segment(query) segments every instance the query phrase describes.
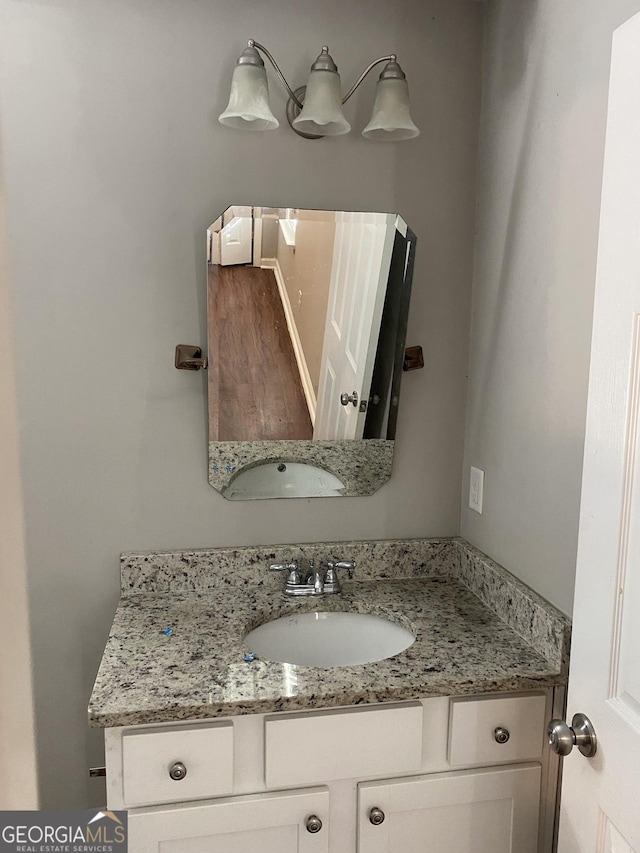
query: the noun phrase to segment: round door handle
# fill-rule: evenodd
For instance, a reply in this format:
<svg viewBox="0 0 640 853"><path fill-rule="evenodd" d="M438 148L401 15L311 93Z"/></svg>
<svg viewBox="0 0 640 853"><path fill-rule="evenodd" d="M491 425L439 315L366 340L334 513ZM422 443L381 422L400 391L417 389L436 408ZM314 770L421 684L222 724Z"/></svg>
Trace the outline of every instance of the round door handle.
<svg viewBox="0 0 640 853"><path fill-rule="evenodd" d="M320 818L316 815L313 814L307 817L305 825L308 832L314 834L318 832L322 829L322 822Z"/></svg>
<svg viewBox="0 0 640 853"><path fill-rule="evenodd" d="M377 807L373 807L369 812L369 819L370 823L376 826L382 824L385 819L385 815L383 811Z"/></svg>
<svg viewBox="0 0 640 853"><path fill-rule="evenodd" d="M179 781L183 780L187 774L187 770L185 765L181 762L176 762L169 768L169 775L172 780Z"/></svg>
<svg viewBox="0 0 640 853"><path fill-rule="evenodd" d="M547 736L550 747L558 755L566 757L576 745L583 756L589 758L593 757L597 750L597 737L591 721L584 714L578 713L573 716L571 727L564 721L555 719L550 721L547 728Z"/></svg>
<svg viewBox="0 0 640 853"><path fill-rule="evenodd" d="M355 408L358 404L358 396L357 391L355 391L350 395L345 392L342 393L340 397L340 401L343 406L347 406L350 402Z"/></svg>
<svg viewBox="0 0 640 853"><path fill-rule="evenodd" d="M499 744L504 744L508 742L510 738L510 734L509 730L501 726L499 726L494 729L494 735L495 741Z"/></svg>

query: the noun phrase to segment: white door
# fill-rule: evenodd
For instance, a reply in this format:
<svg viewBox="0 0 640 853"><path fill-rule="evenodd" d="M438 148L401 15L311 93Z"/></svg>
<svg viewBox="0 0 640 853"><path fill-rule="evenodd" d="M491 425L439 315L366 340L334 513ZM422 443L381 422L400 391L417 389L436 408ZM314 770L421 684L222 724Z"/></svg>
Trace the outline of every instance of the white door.
<svg viewBox="0 0 640 853"><path fill-rule="evenodd" d="M618 29L614 36L598 256L592 352L578 552L572 657L568 705L568 723L576 712L587 714L594 726L598 740L597 754L588 760L575 749L564 760L559 847L559 853L627 853L640 850L640 334L640 14Z"/></svg>
<svg viewBox="0 0 640 853"><path fill-rule="evenodd" d="M395 217L388 214L338 212L336 216L336 232L322 356L314 432L314 439L346 439L362 437L366 412L360 412L360 402L368 397L377 345L395 232ZM357 394L357 404L341 405L341 393L351 394Z"/></svg>
<svg viewBox="0 0 640 853"><path fill-rule="evenodd" d="M231 797L203 803L188 803L172 806L130 810L128 817L129 853L328 853L328 829L329 793L327 788L314 788L299 792L291 791L248 796ZM319 818L322 825L318 831L309 831L308 822L312 816Z"/></svg>
<svg viewBox="0 0 640 853"><path fill-rule="evenodd" d="M538 816L541 768L537 763L510 767L490 768L360 784L358 788L358 853L501 853L536 853L538 846Z"/></svg>
<svg viewBox="0 0 640 853"><path fill-rule="evenodd" d="M225 213L225 220L219 236L220 244L220 262L222 266L244 264L251 264L252 258L253 216L251 206L234 206Z"/></svg>

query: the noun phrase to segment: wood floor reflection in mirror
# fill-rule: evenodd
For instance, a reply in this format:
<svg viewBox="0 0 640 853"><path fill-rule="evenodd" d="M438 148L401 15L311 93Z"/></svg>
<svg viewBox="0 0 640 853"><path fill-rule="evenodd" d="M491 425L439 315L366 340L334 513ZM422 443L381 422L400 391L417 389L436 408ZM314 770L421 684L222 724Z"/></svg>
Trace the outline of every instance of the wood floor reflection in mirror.
<svg viewBox="0 0 640 853"><path fill-rule="evenodd" d="M217 341L217 362L219 401L215 415L210 411L209 424L217 425L218 435L210 437L218 441L312 439L313 430L276 281L273 270L247 266L215 267L209 264L209 288L216 288L215 298ZM209 311L213 310L214 300L209 299Z"/></svg>

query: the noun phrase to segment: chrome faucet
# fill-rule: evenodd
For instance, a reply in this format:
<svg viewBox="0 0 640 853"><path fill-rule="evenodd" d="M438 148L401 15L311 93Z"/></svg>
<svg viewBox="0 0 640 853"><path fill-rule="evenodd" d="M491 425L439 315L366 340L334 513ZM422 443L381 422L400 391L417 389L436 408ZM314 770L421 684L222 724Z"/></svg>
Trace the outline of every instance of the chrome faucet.
<svg viewBox="0 0 640 853"><path fill-rule="evenodd" d="M326 561L326 570L316 568L314 560L310 559L306 570L301 572L296 561L289 563L281 563L271 564L269 568L273 571L287 571L287 577L284 593L289 596L314 596L341 593L341 586L336 569L343 569L348 571L349 577L353 577L354 561L342 561L334 562L330 560Z"/></svg>

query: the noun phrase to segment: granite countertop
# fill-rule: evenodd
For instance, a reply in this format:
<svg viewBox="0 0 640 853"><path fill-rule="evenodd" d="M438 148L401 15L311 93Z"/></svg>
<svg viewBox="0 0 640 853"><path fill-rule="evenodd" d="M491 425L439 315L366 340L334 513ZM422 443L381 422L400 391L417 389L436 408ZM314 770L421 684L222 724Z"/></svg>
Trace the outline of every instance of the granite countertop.
<svg viewBox="0 0 640 853"><path fill-rule="evenodd" d="M123 591L89 705L89 724L100 727L212 718L232 715L406 700L422 697L542 688L566 683L566 650L548 646L568 643L568 621L556 611L538 613L541 601L532 592L534 609L524 614L527 627L518 633L502 618L461 580L469 570L469 560L484 557L456 539L449 544L458 557L424 569L408 578L380 577L345 584L341 595L292 599L283 596L281 574L254 585L246 582L252 573L239 571L234 582L207 588L181 588L180 582L169 591ZM245 662L244 635L259 624L285 614L310 610L349 610L379 615L409 628L417 638L411 647L391 658L370 664L323 669L258 660ZM510 607L524 611L516 596L527 589L515 580L508 592ZM538 631L541 620L546 625L544 643L521 636L531 629ZM177 561L184 586L185 552ZM433 544L435 540L411 540L412 548L416 542ZM148 573L140 587L150 587ZM352 556L353 547L341 551Z"/></svg>

